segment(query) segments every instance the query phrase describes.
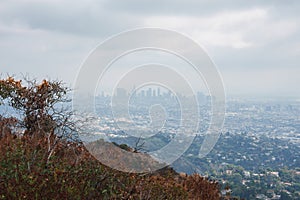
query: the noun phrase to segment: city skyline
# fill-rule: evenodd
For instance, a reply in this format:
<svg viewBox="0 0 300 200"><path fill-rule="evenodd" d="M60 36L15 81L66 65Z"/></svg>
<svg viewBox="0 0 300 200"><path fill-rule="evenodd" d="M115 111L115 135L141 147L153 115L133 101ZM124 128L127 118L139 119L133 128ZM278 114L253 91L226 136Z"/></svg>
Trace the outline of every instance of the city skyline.
<svg viewBox="0 0 300 200"><path fill-rule="evenodd" d="M189 0L183 3L168 0L163 3L166 7L148 1L142 2L135 0L130 0L132 7L120 2L116 3L105 0L97 1L92 0L88 2L54 1L47 0L42 2L34 0L19 1L0 1L0 47L1 55L0 64L2 74L28 75L42 80L45 78L62 80L72 87L81 65L93 48L111 36L130 29L145 27L155 27L164 28L180 32L193 39L203 47L214 62L223 78L227 96L270 97L291 97L300 98L300 93L297 87L300 83L299 52L299 38L300 24L299 11L300 3L296 1L283 2L279 1L265 2L258 1L244 2L224 2L220 1L210 2ZM125 63L130 64L130 58ZM117 69L114 73L118 73Z"/></svg>

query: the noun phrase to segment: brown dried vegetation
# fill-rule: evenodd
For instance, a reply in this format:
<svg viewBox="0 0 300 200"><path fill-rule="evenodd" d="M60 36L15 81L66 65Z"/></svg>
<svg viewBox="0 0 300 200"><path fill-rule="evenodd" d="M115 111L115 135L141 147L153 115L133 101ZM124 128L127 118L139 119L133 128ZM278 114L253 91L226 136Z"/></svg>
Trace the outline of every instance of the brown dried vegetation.
<svg viewBox="0 0 300 200"><path fill-rule="evenodd" d="M197 174L191 175L180 175L171 168L167 167L151 174L142 174L126 173L114 170L103 165L90 155L83 145L77 142L69 140L66 134L57 134L57 128L63 133L65 127L71 126L68 130L73 130L73 124L69 121L69 115L65 116L63 112L59 113L54 107L57 103L64 102L67 89L63 87L60 82L51 82L44 80L40 85L33 81L25 86L10 77L4 80L0 80L0 102L6 103L22 112L24 118L20 119L0 116L0 199L203 199L207 200L220 198L219 186L216 182L212 182ZM20 133L16 127L21 127L24 132Z"/></svg>

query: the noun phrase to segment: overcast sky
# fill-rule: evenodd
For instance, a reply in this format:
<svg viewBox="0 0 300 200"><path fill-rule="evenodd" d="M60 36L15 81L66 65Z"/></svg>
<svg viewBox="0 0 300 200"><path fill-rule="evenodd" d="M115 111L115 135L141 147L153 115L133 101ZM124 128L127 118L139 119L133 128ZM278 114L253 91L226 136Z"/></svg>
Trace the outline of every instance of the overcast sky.
<svg viewBox="0 0 300 200"><path fill-rule="evenodd" d="M254 1L210 1L188 0L184 1L172 0L124 0L120 1L106 0L69 1L53 0L0 0L0 67L2 74L27 74L36 78L46 77L54 79L58 78L72 84L83 61L96 46L110 36L129 29L145 27L157 27L171 29L182 33L192 38L204 47L218 68L223 78L227 95L243 95L263 97L275 96L279 97L300 96L300 1Z"/></svg>

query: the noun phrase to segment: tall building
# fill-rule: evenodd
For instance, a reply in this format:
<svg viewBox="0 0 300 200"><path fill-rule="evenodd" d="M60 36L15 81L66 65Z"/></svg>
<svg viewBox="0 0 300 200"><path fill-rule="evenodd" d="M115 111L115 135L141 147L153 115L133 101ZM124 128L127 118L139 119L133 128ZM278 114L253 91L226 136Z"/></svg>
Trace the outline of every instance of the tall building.
<svg viewBox="0 0 300 200"><path fill-rule="evenodd" d="M143 89L141 92L141 97L145 97L145 91Z"/></svg>
<svg viewBox="0 0 300 200"><path fill-rule="evenodd" d="M127 96L127 91L123 88L117 88L116 97L119 98L126 98Z"/></svg>
<svg viewBox="0 0 300 200"><path fill-rule="evenodd" d="M197 97L199 105L205 105L207 103L207 99L205 95L201 92L197 92Z"/></svg>
<svg viewBox="0 0 300 200"><path fill-rule="evenodd" d="M152 95L152 88L148 88L147 92L147 96L149 99Z"/></svg>
<svg viewBox="0 0 300 200"><path fill-rule="evenodd" d="M153 90L153 95L151 96L156 97L156 90Z"/></svg>

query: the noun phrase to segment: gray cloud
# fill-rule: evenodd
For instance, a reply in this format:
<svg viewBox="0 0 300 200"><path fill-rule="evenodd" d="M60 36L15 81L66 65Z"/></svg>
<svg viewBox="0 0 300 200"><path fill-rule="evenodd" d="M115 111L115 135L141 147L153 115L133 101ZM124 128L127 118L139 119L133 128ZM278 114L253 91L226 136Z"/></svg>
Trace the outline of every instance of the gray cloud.
<svg viewBox="0 0 300 200"><path fill-rule="evenodd" d="M71 1L62 3L59 1L55 2L33 1L31 2L18 2L7 5L6 9L2 9L1 15L1 21L7 25L11 25L14 24L27 27L31 29L38 29L58 32L62 32L70 34L88 36L88 37L93 36L99 37L100 36L107 36L121 31L139 23L138 18L127 13L111 13L111 11L103 9L100 2L92 2L92 4L78 3Z"/></svg>
<svg viewBox="0 0 300 200"><path fill-rule="evenodd" d="M234 0L224 1L220 0L210 1L186 0L188 1L170 0L159 1L151 0L137 0L117 1L105 0L71 1L47 0L43 1L33 0L18 1L14 0L0 1L0 68L3 73L9 72L15 74L28 72L34 76L40 77L49 76L55 78L60 78L70 82L74 80L79 67L90 51L99 43L110 36L129 29L146 26L152 26L172 29L183 33L203 44L216 63L224 77L225 84L229 93L243 92L248 85L246 81L252 80L243 77L252 77L256 82L249 84L255 88L251 93L259 92L273 94L278 87L291 93L296 94L296 85L300 84L295 74L299 68L300 47L300 19L299 15L300 5L299 1L294 0L283 1L279 0L269 1L240 1ZM270 81L264 87L260 86L266 79L256 74L267 74L266 70L270 70L270 76L282 73L285 81L280 82L278 78L270 77Z"/></svg>
<svg viewBox="0 0 300 200"><path fill-rule="evenodd" d="M274 14L278 14L281 18L284 17L297 17L300 5L297 0L290 0L284 1L278 0L268 1L254 0L250 1L230 0L225 1L221 0L188 0L184 1L178 0L165 0L161 1L157 0L136 0L118 1L120 2L105 0L107 1L103 1L103 6L107 9L117 13L128 12L134 13L139 16L152 15L172 15L183 16L187 15L192 16L209 16L221 12L226 11L247 10L257 8L270 8L274 9Z"/></svg>

